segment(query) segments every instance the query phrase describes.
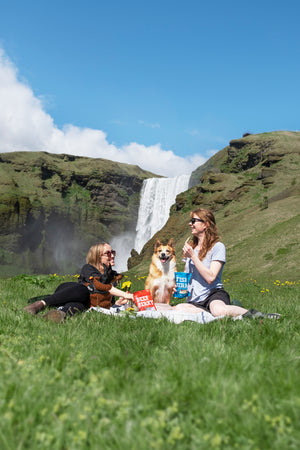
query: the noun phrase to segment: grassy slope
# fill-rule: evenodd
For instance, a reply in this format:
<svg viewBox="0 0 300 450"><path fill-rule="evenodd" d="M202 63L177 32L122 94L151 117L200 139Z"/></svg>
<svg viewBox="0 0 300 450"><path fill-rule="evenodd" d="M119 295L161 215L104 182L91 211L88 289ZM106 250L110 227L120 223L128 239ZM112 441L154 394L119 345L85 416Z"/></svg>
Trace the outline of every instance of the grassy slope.
<svg viewBox="0 0 300 450"><path fill-rule="evenodd" d="M258 143L263 146L267 142L272 142L265 154L265 158L270 158L277 154L281 154L281 160L266 168L260 163L249 169L234 174L232 166L226 164L228 148L221 151L205 164L207 168L222 168L223 172L210 174L207 181L203 169L200 174L205 177L203 183L194 187L177 197L177 203L181 204L179 212L174 205L171 211L171 216L165 227L152 238L142 251L143 261L133 269L134 273L142 274L147 272L155 238L166 240L174 236L176 243L176 250L179 268L182 268L180 254L184 242L189 235L189 211L201 207L210 207L215 210L217 222L221 237L227 248L227 263L223 276L256 277L281 277L292 280L299 273L298 266L300 255L299 237L300 233L300 183L299 179L300 159L300 133L277 132L245 137L249 144L246 150L242 149L239 155L233 160L234 164L252 152L256 153ZM266 185L260 177L261 172L270 170L275 171L269 179L272 183ZM208 192L202 193L198 190L202 187ZM228 202L229 197L234 199Z"/></svg>
<svg viewBox="0 0 300 450"><path fill-rule="evenodd" d="M217 213L218 223L227 248L228 260L228 273L234 272L240 275L276 277L294 278L298 272L297 263L300 257L300 185L299 181L300 157L300 135L298 132L298 147L293 147L294 141L294 135L291 143L286 135L281 136L282 141L276 142L274 150L286 151L283 159L272 167L276 172L273 184L266 188L255 183L241 199L225 207ZM254 167L248 171L247 175L256 174L258 168ZM264 198L268 198L268 208L263 208ZM226 216L227 212L231 213Z"/></svg>
<svg viewBox="0 0 300 450"><path fill-rule="evenodd" d="M66 279L52 277L23 279L0 280L0 322L1 336L0 359L1 368L0 377L0 446L2 450L21 449L66 449L79 450L91 448L147 450L151 448L162 449L267 449L298 449L300 436L299 342L299 283L226 282L228 290L247 307L251 306L267 311L282 312L282 320L242 321L223 320L204 325L188 322L176 325L163 320L135 319L103 316L99 313L86 313L73 318L60 325L43 321L40 315L32 317L21 310L29 296L52 292L55 286ZM133 291L141 287L143 281L133 278Z"/></svg>

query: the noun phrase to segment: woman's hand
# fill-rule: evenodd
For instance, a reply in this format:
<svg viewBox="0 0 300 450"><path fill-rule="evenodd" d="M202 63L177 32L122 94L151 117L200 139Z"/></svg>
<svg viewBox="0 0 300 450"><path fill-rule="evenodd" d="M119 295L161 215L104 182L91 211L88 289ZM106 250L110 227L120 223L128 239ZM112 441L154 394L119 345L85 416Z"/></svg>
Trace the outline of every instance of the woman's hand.
<svg viewBox="0 0 300 450"><path fill-rule="evenodd" d="M119 306L126 304L128 301L129 300L133 300L133 294L129 292L127 292L114 303Z"/></svg>
<svg viewBox="0 0 300 450"><path fill-rule="evenodd" d="M194 253L194 251L192 247L187 243L185 243L183 249L183 255L186 259L186 257L191 258L192 258L192 257Z"/></svg>
<svg viewBox="0 0 300 450"><path fill-rule="evenodd" d="M133 300L133 294L129 292L125 292L120 289L117 288L113 286L112 287L109 291L112 295L116 297L125 298L127 300Z"/></svg>
<svg viewBox="0 0 300 450"><path fill-rule="evenodd" d="M194 250L189 244L185 243L184 247L183 248L183 256L192 259L193 263L194 263L196 268L200 274L205 280L206 282L210 284L214 282L220 271L222 267L223 263L222 261L212 261L209 268L206 267L198 257L195 253Z"/></svg>
<svg viewBox="0 0 300 450"><path fill-rule="evenodd" d="M115 301L115 304L119 306L121 306L127 303L128 300L123 297L120 297L119 299Z"/></svg>

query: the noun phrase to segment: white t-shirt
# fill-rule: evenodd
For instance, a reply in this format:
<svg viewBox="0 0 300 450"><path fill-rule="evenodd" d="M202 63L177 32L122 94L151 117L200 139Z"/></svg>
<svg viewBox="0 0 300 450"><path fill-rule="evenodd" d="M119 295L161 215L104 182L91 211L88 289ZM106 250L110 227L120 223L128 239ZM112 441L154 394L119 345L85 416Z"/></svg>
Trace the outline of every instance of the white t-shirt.
<svg viewBox="0 0 300 450"><path fill-rule="evenodd" d="M201 276L194 264L192 260L189 258L186 259L185 268L185 272L191 273L191 278L188 286L188 290L189 294L187 298L187 302L201 302L205 300L209 294L212 289L217 288L223 288L223 285L221 279L224 265L226 261L226 250L224 244L218 241L207 253L205 257L202 262L208 269L212 261L220 261L224 263L221 269L214 282L210 284ZM198 251L194 251L198 257Z"/></svg>

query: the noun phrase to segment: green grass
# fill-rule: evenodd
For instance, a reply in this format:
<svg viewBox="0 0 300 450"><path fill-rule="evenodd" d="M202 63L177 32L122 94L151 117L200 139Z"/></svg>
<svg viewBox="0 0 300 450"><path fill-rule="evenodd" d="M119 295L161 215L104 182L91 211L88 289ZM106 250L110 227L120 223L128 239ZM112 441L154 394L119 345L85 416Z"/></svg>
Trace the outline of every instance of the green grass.
<svg viewBox="0 0 300 450"><path fill-rule="evenodd" d="M0 411L0 449L188 449L299 449L300 387L299 383L300 349L300 280L224 280L226 289L246 307L283 313L280 321L241 321L223 320L204 325L188 322L176 325L167 321L125 317L110 317L97 313L85 313L60 324L46 322L39 316L33 317L22 311L29 297L51 292L60 282L73 278L52 276L26 276L0 280L0 360L1 368ZM134 290L143 288L145 279L130 275Z"/></svg>

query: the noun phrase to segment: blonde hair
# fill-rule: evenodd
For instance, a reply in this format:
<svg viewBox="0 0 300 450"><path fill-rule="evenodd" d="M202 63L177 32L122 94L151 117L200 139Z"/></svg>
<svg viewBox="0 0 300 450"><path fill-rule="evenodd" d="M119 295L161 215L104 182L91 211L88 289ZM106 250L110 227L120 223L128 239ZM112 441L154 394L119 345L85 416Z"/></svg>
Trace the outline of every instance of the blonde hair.
<svg viewBox="0 0 300 450"><path fill-rule="evenodd" d="M104 247L106 245L111 245L106 242L101 242L94 245L90 248L86 258L87 263L92 265L98 269L102 274L104 270L102 263L101 265L100 260L100 259L103 253Z"/></svg>
<svg viewBox="0 0 300 450"><path fill-rule="evenodd" d="M219 241L219 233L216 224L214 215L212 211L208 209L200 208L196 210L190 212L190 217L192 218L196 215L200 219L204 221L207 225L205 232L205 236L202 244L202 248L200 250L198 255L200 260L203 260L207 253L212 247L215 243ZM198 238L195 236L193 236L190 243L194 249L198 244Z"/></svg>

